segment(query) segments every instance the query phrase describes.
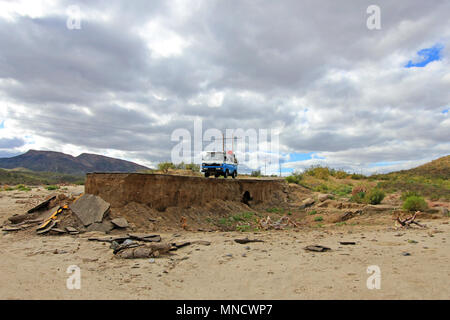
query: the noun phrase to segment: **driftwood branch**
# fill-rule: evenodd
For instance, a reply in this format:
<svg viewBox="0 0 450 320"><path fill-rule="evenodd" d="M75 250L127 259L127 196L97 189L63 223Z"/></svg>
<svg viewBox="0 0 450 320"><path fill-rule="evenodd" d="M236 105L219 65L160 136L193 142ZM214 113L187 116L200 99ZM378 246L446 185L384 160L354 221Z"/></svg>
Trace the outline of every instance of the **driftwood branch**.
<svg viewBox="0 0 450 320"><path fill-rule="evenodd" d="M418 213L420 213L420 211L416 211L414 214L414 215L408 217L402 220L399 216L396 221L403 227L410 227L411 224L414 224L419 226L425 228L426 226L419 223L415 221L415 219Z"/></svg>

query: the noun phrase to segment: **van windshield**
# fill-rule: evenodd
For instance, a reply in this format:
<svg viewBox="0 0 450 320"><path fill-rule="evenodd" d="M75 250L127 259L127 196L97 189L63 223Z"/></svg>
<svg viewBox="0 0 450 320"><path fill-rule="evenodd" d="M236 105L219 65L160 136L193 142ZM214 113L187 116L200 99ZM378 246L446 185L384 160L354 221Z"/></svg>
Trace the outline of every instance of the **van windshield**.
<svg viewBox="0 0 450 320"><path fill-rule="evenodd" d="M222 152L207 152L209 153L205 153L203 157L203 160L210 161L222 161L224 160L224 156Z"/></svg>

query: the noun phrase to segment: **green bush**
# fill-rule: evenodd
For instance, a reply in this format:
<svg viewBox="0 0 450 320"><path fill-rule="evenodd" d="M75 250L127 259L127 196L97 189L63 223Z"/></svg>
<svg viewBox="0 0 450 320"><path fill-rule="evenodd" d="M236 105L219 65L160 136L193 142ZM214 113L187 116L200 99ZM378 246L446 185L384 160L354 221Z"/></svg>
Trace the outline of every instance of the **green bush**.
<svg viewBox="0 0 450 320"><path fill-rule="evenodd" d="M315 191L320 192L328 192L328 186L324 184L322 184L314 188Z"/></svg>
<svg viewBox="0 0 450 320"><path fill-rule="evenodd" d="M15 188L20 191L31 191L31 188L29 188L22 184L19 185Z"/></svg>
<svg viewBox="0 0 450 320"><path fill-rule="evenodd" d="M358 203L363 203L365 199L366 193L362 191L352 195L350 199L350 201Z"/></svg>
<svg viewBox="0 0 450 320"><path fill-rule="evenodd" d="M158 163L158 170L163 171L165 173L166 173L170 170L168 169L173 169L177 168L175 166L172 162L160 162L162 163Z"/></svg>
<svg viewBox="0 0 450 320"><path fill-rule="evenodd" d="M401 196L401 200L405 201L408 198L412 196L418 196L420 197L421 195L415 191L406 191L404 192L403 192Z"/></svg>
<svg viewBox="0 0 450 320"><path fill-rule="evenodd" d="M403 205L403 209L410 211L423 211L425 210L429 207L423 197L414 195L412 195L405 199Z"/></svg>
<svg viewBox="0 0 450 320"><path fill-rule="evenodd" d="M374 188L376 189L373 189L368 193L365 195L366 201L368 203L374 205L381 203L385 196L385 194L382 190L378 189Z"/></svg>
<svg viewBox="0 0 450 320"><path fill-rule="evenodd" d="M285 178L288 183L292 183L299 184L303 177L303 175L301 173L295 172L289 176Z"/></svg>
<svg viewBox="0 0 450 320"><path fill-rule="evenodd" d="M327 167L322 167L318 166L314 167L314 166L305 170L305 174L315 177L319 179L327 180L328 178L331 174L331 170Z"/></svg>
<svg viewBox="0 0 450 320"><path fill-rule="evenodd" d="M252 177L261 177L261 170L254 170L256 171L252 171L251 174Z"/></svg>
<svg viewBox="0 0 450 320"><path fill-rule="evenodd" d="M54 190L58 190L60 187L56 185L50 185L49 187L48 185L46 189L50 191Z"/></svg>
<svg viewBox="0 0 450 320"><path fill-rule="evenodd" d="M334 172L334 177L338 179L344 179L348 177L348 176L347 172L346 172L342 170L338 170Z"/></svg>
<svg viewBox="0 0 450 320"><path fill-rule="evenodd" d="M318 222L323 221L323 217L321 216L319 216L315 218L314 221Z"/></svg>

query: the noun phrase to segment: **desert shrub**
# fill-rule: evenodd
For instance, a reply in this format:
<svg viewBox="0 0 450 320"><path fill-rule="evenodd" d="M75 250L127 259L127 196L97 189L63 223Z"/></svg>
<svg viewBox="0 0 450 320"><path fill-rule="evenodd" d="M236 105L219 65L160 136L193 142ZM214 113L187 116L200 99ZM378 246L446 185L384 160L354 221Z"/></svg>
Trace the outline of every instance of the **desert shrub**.
<svg viewBox="0 0 450 320"><path fill-rule="evenodd" d="M191 164L186 164L185 167L186 170L191 170L193 172L199 172L200 170L200 166L198 164L190 163Z"/></svg>
<svg viewBox="0 0 450 320"><path fill-rule="evenodd" d="M366 187L362 185L358 185L358 186L353 187L352 191L352 195L350 199L352 202L363 203L367 192L367 188Z"/></svg>
<svg viewBox="0 0 450 320"><path fill-rule="evenodd" d="M299 172L293 172L291 175L285 178L288 183L292 183L299 184L302 179L303 179L303 174Z"/></svg>
<svg viewBox="0 0 450 320"><path fill-rule="evenodd" d="M255 170L251 172L251 176L254 177L261 177L261 170Z"/></svg>
<svg viewBox="0 0 450 320"><path fill-rule="evenodd" d="M327 167L323 167L317 166L315 167L311 167L305 170L305 174L315 177L319 179L327 180L331 173L330 169Z"/></svg>
<svg viewBox="0 0 450 320"><path fill-rule="evenodd" d="M358 180L364 179L367 177L362 174L360 174L354 173L350 175L351 179Z"/></svg>
<svg viewBox="0 0 450 320"><path fill-rule="evenodd" d="M29 188L22 184L19 185L15 188L20 191L29 191L32 189L30 188Z"/></svg>
<svg viewBox="0 0 450 320"><path fill-rule="evenodd" d="M60 187L56 185L50 185L49 187L48 185L46 189L50 191L54 190L58 190Z"/></svg>
<svg viewBox="0 0 450 320"><path fill-rule="evenodd" d="M348 177L348 176L347 172L346 172L342 170L338 170L334 172L334 177L338 179L344 179Z"/></svg>
<svg viewBox="0 0 450 320"><path fill-rule="evenodd" d="M423 211L425 210L429 207L423 197L419 196L412 195L405 199L403 205L403 209L410 211Z"/></svg>
<svg viewBox="0 0 450 320"><path fill-rule="evenodd" d="M382 190L374 188L375 189L373 189L365 195L366 202L373 205L379 204L384 199L385 195L385 194Z"/></svg>
<svg viewBox="0 0 450 320"><path fill-rule="evenodd" d="M321 216L319 216L315 218L314 221L318 222L323 221L323 217Z"/></svg>
<svg viewBox="0 0 450 320"><path fill-rule="evenodd" d="M158 163L158 170L163 172L166 173L170 170L168 169L174 169L176 168L174 164L171 162L160 162L162 163Z"/></svg>
<svg viewBox="0 0 450 320"><path fill-rule="evenodd" d="M314 190L318 192L328 192L328 186L325 184L320 184L320 185L315 187Z"/></svg>
<svg viewBox="0 0 450 320"><path fill-rule="evenodd" d="M403 192L401 196L401 200L405 201L408 198L412 196L419 196L419 197L421 196L418 192L414 191L407 191Z"/></svg>
<svg viewBox="0 0 450 320"><path fill-rule="evenodd" d="M343 196L347 195L351 193L353 188L351 185L343 185L339 186L331 192L334 194L339 196Z"/></svg>

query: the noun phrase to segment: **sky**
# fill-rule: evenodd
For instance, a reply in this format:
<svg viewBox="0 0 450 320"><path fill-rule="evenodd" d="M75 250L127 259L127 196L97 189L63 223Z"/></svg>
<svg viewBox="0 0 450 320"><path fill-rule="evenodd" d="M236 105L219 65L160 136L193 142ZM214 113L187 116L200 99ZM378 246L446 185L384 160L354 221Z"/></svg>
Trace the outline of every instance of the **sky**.
<svg viewBox="0 0 450 320"><path fill-rule="evenodd" d="M194 0L155 1L66 1L62 0L0 1L0 157L14 156L32 149L58 151L74 155L89 152L130 160L149 166L171 159L171 152L177 144L171 137L174 131L181 128L193 133L194 121L202 121L203 128L272 130L278 133L278 152L275 160L265 167L266 173L287 173L318 164L360 173L379 173L414 167L450 153L450 61L450 1L436 0L431 4L423 0L377 1L297 1ZM374 4L380 7L380 29L369 29L367 7ZM259 169L268 152L265 148L258 148Z"/></svg>

